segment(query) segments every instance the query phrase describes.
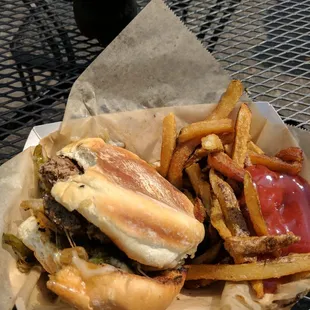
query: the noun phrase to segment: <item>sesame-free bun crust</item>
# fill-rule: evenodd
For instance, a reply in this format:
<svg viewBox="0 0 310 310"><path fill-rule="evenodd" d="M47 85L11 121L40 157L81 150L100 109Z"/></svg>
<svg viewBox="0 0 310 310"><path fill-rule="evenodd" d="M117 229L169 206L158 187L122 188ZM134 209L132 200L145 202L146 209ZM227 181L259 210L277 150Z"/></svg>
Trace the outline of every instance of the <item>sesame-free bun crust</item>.
<svg viewBox="0 0 310 310"><path fill-rule="evenodd" d="M73 265L68 265L55 274L50 276L50 280L47 283L47 287L62 298L63 300L79 309L96 310L136 310L140 309L155 310L164 310L170 305L183 286L185 278L185 270L179 270L167 271L161 276L154 278L149 278L117 271L91 277L83 277L83 273ZM87 262L89 268L103 268Z"/></svg>
<svg viewBox="0 0 310 310"><path fill-rule="evenodd" d="M70 211L76 210L108 236L116 245L132 259L142 264L161 269L175 268L182 259L189 255L193 255L204 236L204 226L194 217L193 206L186 196L174 187L166 180L151 166L134 154L124 149L107 144L101 139L94 138L81 140L67 146L57 154L71 158L84 168L84 173L71 177L66 181L59 181L53 187L51 193L56 200Z"/></svg>

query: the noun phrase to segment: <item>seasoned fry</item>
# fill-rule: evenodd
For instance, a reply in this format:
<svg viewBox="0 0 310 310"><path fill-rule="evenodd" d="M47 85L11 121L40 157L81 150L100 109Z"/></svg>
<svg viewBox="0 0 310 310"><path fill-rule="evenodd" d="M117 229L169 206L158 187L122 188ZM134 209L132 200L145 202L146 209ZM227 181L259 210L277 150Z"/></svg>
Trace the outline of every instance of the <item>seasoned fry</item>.
<svg viewBox="0 0 310 310"><path fill-rule="evenodd" d="M195 202L193 196L190 191L189 191L186 189L184 189L183 192L192 203L194 205Z"/></svg>
<svg viewBox="0 0 310 310"><path fill-rule="evenodd" d="M260 202L256 187L252 180L251 175L245 168L255 165L262 165L274 171L295 175L301 171L303 156L301 149L293 147L281 151L274 157L266 156L263 150L251 140L250 131L252 116L250 109L245 103L241 103L235 124L228 117L240 99L243 89L241 81L232 81L227 90L222 96L218 105L205 120L184 126L176 140L177 134L174 130L174 150L170 154L170 164L166 168L166 172L159 170L174 185L182 190L194 204L194 214L197 220L206 223L206 239L211 246L202 254L192 260L185 285L186 288L199 288L218 280L233 281L248 281L252 288L257 298L264 298L264 279L283 277L287 280L296 281L310 276L310 254L295 254L280 258L281 249L300 241L300 237L290 234L270 236L261 209ZM251 236L240 208L236 195L246 210L252 223L255 236ZM272 260L259 261L264 254L276 257ZM218 255L223 253L223 244L227 252L225 261ZM183 169L187 175L183 178ZM221 263L212 265L215 261Z"/></svg>
<svg viewBox="0 0 310 310"><path fill-rule="evenodd" d="M234 281L234 282L250 280L260 280L273 278L277 278L301 272L310 271L310 253L305 254L293 254L272 260L263 261L245 264L227 265L192 265L188 266L187 280L195 280L202 279L215 280Z"/></svg>
<svg viewBox="0 0 310 310"><path fill-rule="evenodd" d="M209 175L210 182L214 193L219 201L225 220L227 226L233 236L248 236L249 232L248 230L237 200L231 187L216 174L213 169L211 169Z"/></svg>
<svg viewBox="0 0 310 310"><path fill-rule="evenodd" d="M264 297L264 286L262 281L260 280L255 280L251 281L252 290L253 289L256 296L256 297L260 299Z"/></svg>
<svg viewBox="0 0 310 310"><path fill-rule="evenodd" d="M244 163L247 152L247 145L250 138L250 131L251 121L252 115L250 110L247 105L243 103L240 108L238 114L235 126L235 139L232 152L232 158L239 166L243 168L244 167Z"/></svg>
<svg viewBox="0 0 310 310"><path fill-rule="evenodd" d="M210 216L211 200L211 188L210 184L206 181L201 179L199 183L199 193L205 208L208 215L209 216Z"/></svg>
<svg viewBox="0 0 310 310"><path fill-rule="evenodd" d="M268 231L267 226L261 212L261 209L259 197L255 186L252 180L251 176L249 172L246 172L244 179L244 195L247 207L253 227L255 231L258 236L264 236L268 235Z"/></svg>
<svg viewBox="0 0 310 310"><path fill-rule="evenodd" d="M226 240L228 238L232 236L231 232L230 231L227 227L224 220L224 216L219 202L215 195L212 195L212 201L210 213L210 218L212 226L217 230L222 239Z"/></svg>
<svg viewBox="0 0 310 310"><path fill-rule="evenodd" d="M245 158L244 167L246 168L252 166L252 163L248 154L247 154Z"/></svg>
<svg viewBox="0 0 310 310"><path fill-rule="evenodd" d="M230 186L233 190L236 196L237 196L241 195L242 191L242 186L241 188L240 183L235 180L231 179L227 179L226 181Z"/></svg>
<svg viewBox="0 0 310 310"><path fill-rule="evenodd" d="M207 156L209 153L208 151L202 148L197 148L193 154L190 157L187 161L184 166L186 168L199 161L203 158Z"/></svg>
<svg viewBox="0 0 310 310"><path fill-rule="evenodd" d="M291 233L286 234L273 236L263 236L259 237L255 236L251 237L232 237L225 239L224 245L227 251L232 254L233 258L235 255L248 256L256 256L260 254L268 253L272 253L272 252L288 246L299 241L300 241L300 237L296 236Z"/></svg>
<svg viewBox="0 0 310 310"><path fill-rule="evenodd" d="M302 163L303 161L303 153L301 149L297 147L291 147L282 150L276 154L276 158L277 157L286 162L297 162Z"/></svg>
<svg viewBox="0 0 310 310"><path fill-rule="evenodd" d="M255 231L258 236L268 236L268 231L267 226L261 212L261 208L258 194L249 172L246 172L244 180L244 195L247 207L253 227ZM262 281L259 280L250 282L253 289L257 298L263 298L264 294L264 287ZM236 252L232 255L240 255L240 253ZM273 250L270 252L276 253L276 248L274 252ZM248 158L249 159L247 154L246 162Z"/></svg>
<svg viewBox="0 0 310 310"><path fill-rule="evenodd" d="M302 168L302 164L299 162L288 163L276 157L270 157L266 155L258 154L251 151L248 152L248 153L250 157L252 164L257 165L261 165L265 166L271 170L273 171L285 173L292 175L295 175L299 174Z"/></svg>
<svg viewBox="0 0 310 310"><path fill-rule="evenodd" d="M252 151L258 154L264 154L264 151L255 144L254 142L250 141L249 141L247 145L248 150L251 151Z"/></svg>
<svg viewBox="0 0 310 310"><path fill-rule="evenodd" d="M231 157L233 144L225 144L224 146L224 150L226 154L230 157Z"/></svg>
<svg viewBox="0 0 310 310"><path fill-rule="evenodd" d="M200 191L199 186L201 178L201 170L199 164L196 163L185 169L185 170L189 178L196 195L200 195Z"/></svg>
<svg viewBox="0 0 310 310"><path fill-rule="evenodd" d="M201 140L199 137L198 139L194 139L178 145L176 148L171 160L170 165L168 172L167 178L172 184L178 188L182 187L183 180L182 182L184 164L185 164L188 159L194 151L196 147L200 144Z"/></svg>
<svg viewBox="0 0 310 310"><path fill-rule="evenodd" d="M222 242L215 243L212 247L208 248L206 252L199 256L194 258L192 261L192 264L208 264L213 262L217 257L220 251L222 246Z"/></svg>
<svg viewBox="0 0 310 310"><path fill-rule="evenodd" d="M210 134L218 134L226 132L232 132L234 128L233 127L233 123L231 119L222 119L220 120L204 121L193 123L184 127L181 131L178 139L179 143L182 143L195 138L200 138L200 139Z"/></svg>
<svg viewBox="0 0 310 310"><path fill-rule="evenodd" d="M214 110L212 112L206 119L209 120L217 120L225 118L230 114L240 99L240 96L241 98L243 92L243 88L242 84L240 80L232 80L228 86L227 90L225 92L221 97L218 104Z"/></svg>
<svg viewBox="0 0 310 310"><path fill-rule="evenodd" d="M204 137L201 140L201 142L202 148L210 153L222 151L224 150L223 145L220 139L217 135L213 134L211 134Z"/></svg>
<svg viewBox="0 0 310 310"><path fill-rule="evenodd" d="M193 188L197 196L199 196L202 200L205 213L207 210L208 216L209 214L211 194L210 191L210 186L207 182L203 180L201 174L201 170L199 164L194 164L187 168L186 167L186 172L188 175ZM204 219L206 215L207 214L204 214Z"/></svg>
<svg viewBox="0 0 310 310"><path fill-rule="evenodd" d="M176 146L177 133L175 117L173 113L169 113L163 120L162 139L161 154L159 172L165 178L168 172L171 159Z"/></svg>
<svg viewBox="0 0 310 310"><path fill-rule="evenodd" d="M214 153L209 155L208 158L208 162L209 166L220 172L225 176L229 178L233 179L237 181L242 182L245 174L245 170L235 163L228 155L223 152L218 152L220 153Z"/></svg>
<svg viewBox="0 0 310 310"><path fill-rule="evenodd" d="M206 210L200 198L196 197L194 201L194 214L196 219L202 223L205 221L206 215Z"/></svg>
<svg viewBox="0 0 310 310"><path fill-rule="evenodd" d="M230 132L232 133L228 133L220 134L218 135L221 140L221 141L223 145L228 144L232 144L234 142L234 138L235 136L234 132Z"/></svg>

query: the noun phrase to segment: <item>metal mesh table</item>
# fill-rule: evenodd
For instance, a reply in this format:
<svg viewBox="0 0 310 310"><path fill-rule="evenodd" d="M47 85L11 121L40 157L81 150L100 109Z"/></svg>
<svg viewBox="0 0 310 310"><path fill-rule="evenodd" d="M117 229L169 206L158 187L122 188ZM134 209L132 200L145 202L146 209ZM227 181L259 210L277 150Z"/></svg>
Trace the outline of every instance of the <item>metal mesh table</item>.
<svg viewBox="0 0 310 310"><path fill-rule="evenodd" d="M168 5L197 36L205 46L220 62L232 76L243 80L253 100L267 101L272 103L286 123L310 130L310 94L309 90L310 76L310 0L273 0L263 1L241 0L167 0ZM80 34L73 19L72 2L63 0L0 0L0 164L21 151L28 134L33 126L61 120L70 88L79 75L102 50L97 41L87 39ZM295 309L309 309L310 305L305 298ZM141 9L149 1L138 0Z"/></svg>
<svg viewBox="0 0 310 310"><path fill-rule="evenodd" d="M309 116L310 50L310 0L274 0L270 1L232 0L167 0L168 4L171 8L195 34L229 72L233 77L242 79L253 99L271 102L286 122L310 130ZM0 0L0 158L1 164L20 151L30 130L34 125L61 120L70 88L77 77L98 54L102 49L95 40L87 39L80 34L73 19L72 2L63 0ZM141 8L149 1L138 1Z"/></svg>

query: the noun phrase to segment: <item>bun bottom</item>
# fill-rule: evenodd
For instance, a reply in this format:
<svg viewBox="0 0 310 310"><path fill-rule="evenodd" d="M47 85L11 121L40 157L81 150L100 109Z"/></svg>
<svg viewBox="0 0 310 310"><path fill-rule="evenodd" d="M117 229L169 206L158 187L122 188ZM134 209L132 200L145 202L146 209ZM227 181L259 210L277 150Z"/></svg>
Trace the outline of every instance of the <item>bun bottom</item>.
<svg viewBox="0 0 310 310"><path fill-rule="evenodd" d="M164 310L169 306L180 291L185 281L186 273L186 269L168 271L162 272L160 276L150 278L127 273L117 270L100 274L96 269L100 270L100 266L90 263L86 263L91 273L87 276L74 265L69 265L64 267L54 275L50 275L50 279L47 283L47 287L59 296L65 301L78 309L84 310L136 310L140 309L157 310Z"/></svg>

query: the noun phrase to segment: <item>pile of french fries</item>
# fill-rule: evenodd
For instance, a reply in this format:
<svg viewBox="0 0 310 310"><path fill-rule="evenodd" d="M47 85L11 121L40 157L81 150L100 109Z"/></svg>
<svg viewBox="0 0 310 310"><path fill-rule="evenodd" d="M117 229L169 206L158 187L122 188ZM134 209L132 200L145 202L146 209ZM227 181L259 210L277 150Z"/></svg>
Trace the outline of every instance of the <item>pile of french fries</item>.
<svg viewBox="0 0 310 310"><path fill-rule="evenodd" d="M281 151L273 157L267 156L251 139L250 132L252 116L249 107L244 103L238 104L243 92L243 87L241 81L233 80L215 108L210 115L206 115L205 120L187 125L178 134L175 117L172 113L166 116L163 121L162 143L160 165L158 171L174 185L185 193L194 205L195 215L198 220L204 223L206 230L206 239L200 246L201 254L189 262L186 286L192 288L205 286L216 280L239 281L249 281L257 297L261 299L264 295L263 279L286 277L292 280L310 276L310 254L292 254L281 258L281 249L299 241L299 237L291 233L275 236L270 236L262 214L258 194L250 174L245 168L255 164L263 165L271 170L296 176L302 169L303 153L299 148L289 148ZM251 234L243 213L245 208L252 225ZM228 117L234 109L238 109L237 117L235 122ZM262 255L268 255L269 259L261 260Z"/></svg>

